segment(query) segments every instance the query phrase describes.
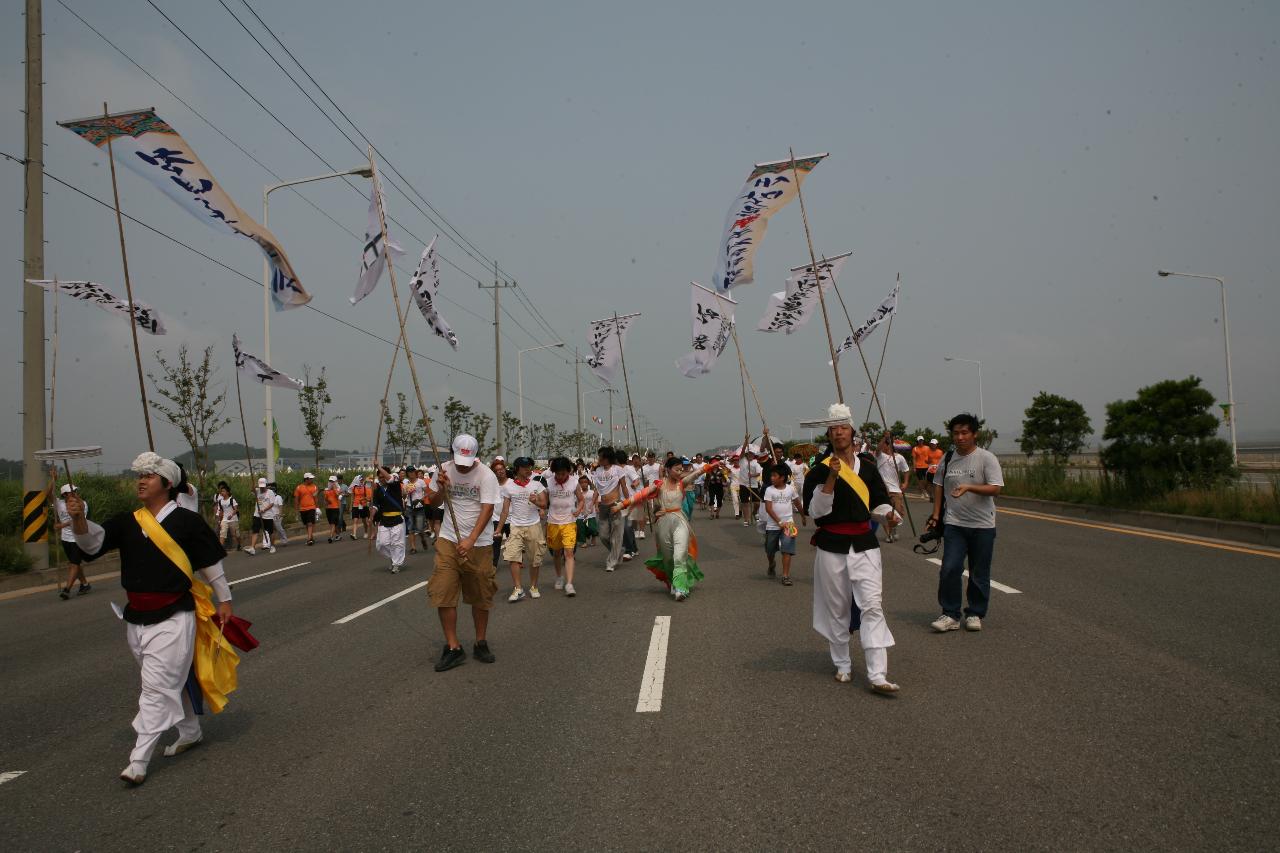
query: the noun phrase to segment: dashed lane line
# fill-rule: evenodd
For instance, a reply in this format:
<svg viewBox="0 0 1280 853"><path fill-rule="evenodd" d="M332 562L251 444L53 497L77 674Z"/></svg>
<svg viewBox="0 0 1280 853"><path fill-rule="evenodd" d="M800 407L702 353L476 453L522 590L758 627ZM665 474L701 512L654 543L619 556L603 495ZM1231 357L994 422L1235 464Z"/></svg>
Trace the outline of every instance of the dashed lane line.
<svg viewBox="0 0 1280 853"><path fill-rule="evenodd" d="M1128 527L1080 521L1052 515L1002 508L998 508L998 512L1026 518L1080 527L1198 546L1275 559L1280 559L1280 550L1263 550L1208 540L1155 532Z"/></svg>
<svg viewBox="0 0 1280 853"><path fill-rule="evenodd" d="M656 616L650 643L636 709L636 713L659 712L661 708L671 616Z"/></svg>
<svg viewBox="0 0 1280 853"><path fill-rule="evenodd" d="M265 577L310 564L310 561L300 562L300 563L269 571L228 582L229 587L240 583Z"/></svg>
<svg viewBox="0 0 1280 853"><path fill-rule="evenodd" d="M1008 594L1022 594L1021 591L993 580L990 583L991 587ZM942 560L934 557L930 557L927 560L935 565L942 566ZM968 570L964 570L961 576L967 578L969 575Z"/></svg>
<svg viewBox="0 0 1280 853"><path fill-rule="evenodd" d="M331 624L340 625L345 624L380 607L405 595L427 586L427 581L423 581L363 608L340 619Z"/></svg>
<svg viewBox="0 0 1280 853"><path fill-rule="evenodd" d="M28 771L6 771L4 772L0 772L0 786L15 779L26 773Z"/></svg>

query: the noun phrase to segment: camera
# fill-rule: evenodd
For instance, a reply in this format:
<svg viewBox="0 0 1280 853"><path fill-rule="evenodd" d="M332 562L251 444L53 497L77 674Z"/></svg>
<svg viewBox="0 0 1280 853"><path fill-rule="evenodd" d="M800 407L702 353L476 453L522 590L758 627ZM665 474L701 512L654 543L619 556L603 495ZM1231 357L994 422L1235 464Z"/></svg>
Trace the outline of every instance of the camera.
<svg viewBox="0 0 1280 853"><path fill-rule="evenodd" d="M927 544L941 539L943 534L940 527L934 527L928 529L918 537L919 544Z"/></svg>

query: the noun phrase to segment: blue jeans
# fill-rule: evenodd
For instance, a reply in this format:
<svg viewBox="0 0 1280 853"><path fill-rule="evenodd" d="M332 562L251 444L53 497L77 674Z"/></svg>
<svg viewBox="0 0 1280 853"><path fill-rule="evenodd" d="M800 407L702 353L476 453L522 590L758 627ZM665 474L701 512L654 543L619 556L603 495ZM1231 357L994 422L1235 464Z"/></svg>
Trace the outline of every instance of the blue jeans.
<svg viewBox="0 0 1280 853"><path fill-rule="evenodd" d="M409 535L424 533L427 529L426 510L425 506L418 509L410 508L405 514L408 522L406 533Z"/></svg>
<svg viewBox="0 0 1280 853"><path fill-rule="evenodd" d="M986 617L990 595L991 566L996 534L995 528L971 528L948 524L944 528L942 561L939 580L938 599L943 613L959 621L962 614L962 578L967 556L968 562L967 606L963 611L963 615Z"/></svg>

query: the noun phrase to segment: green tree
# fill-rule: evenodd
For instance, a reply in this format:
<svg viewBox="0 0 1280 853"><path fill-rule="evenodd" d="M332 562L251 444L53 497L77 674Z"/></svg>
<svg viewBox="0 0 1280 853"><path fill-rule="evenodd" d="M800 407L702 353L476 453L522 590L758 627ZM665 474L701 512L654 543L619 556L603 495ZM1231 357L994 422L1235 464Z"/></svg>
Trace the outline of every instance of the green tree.
<svg viewBox="0 0 1280 853"><path fill-rule="evenodd" d="M471 433L476 439L481 457L487 458L496 452L496 442L489 443L488 438L493 422L492 416L486 413L478 412L472 412L470 424Z"/></svg>
<svg viewBox="0 0 1280 853"><path fill-rule="evenodd" d="M178 429L190 447L200 493L204 493L206 474L209 464L207 447L213 435L232 420L222 414L226 399L225 388L218 392L213 386L212 346L206 347L199 365L190 360L187 346L183 344L179 347L177 363L167 362L160 350L155 353L161 369L161 378L148 374L155 390L164 400L149 399L149 405L169 423Z"/></svg>
<svg viewBox="0 0 1280 853"><path fill-rule="evenodd" d="M1039 452L1057 464L1065 464L1070 456L1080 452L1084 445L1085 439L1092 431L1091 422L1082 404L1071 399L1041 391L1025 411L1021 437L1019 441L1021 451L1029 457Z"/></svg>
<svg viewBox="0 0 1280 853"><path fill-rule="evenodd" d="M389 409L385 412L384 420L386 441L399 465L405 464L410 450L423 444L427 439L425 427L422 419L415 419L411 417L406 395L402 392L396 392L397 410L394 417Z"/></svg>
<svg viewBox="0 0 1280 853"><path fill-rule="evenodd" d="M859 426L858 432L874 440L879 438L883 431L881 424L875 421L868 420Z"/></svg>
<svg viewBox="0 0 1280 853"><path fill-rule="evenodd" d="M312 384L309 365L304 365L304 387L299 393L299 404L305 433L314 452L316 469L320 467L321 455L320 451L324 437L332 423L346 416L327 416L327 407L333 402L328 391L325 369L322 365L314 385Z"/></svg>
<svg viewBox="0 0 1280 853"><path fill-rule="evenodd" d="M889 430L896 439L911 439L915 436L908 437L909 429L905 423L898 419L890 425Z"/></svg>
<svg viewBox="0 0 1280 853"><path fill-rule="evenodd" d="M514 456L523 454L526 445L527 430L517 417L505 410L502 414L502 422L508 456Z"/></svg>
<svg viewBox="0 0 1280 853"><path fill-rule="evenodd" d="M1102 451L1101 460L1105 469L1121 476L1128 490L1148 494L1161 494L1179 487L1206 487L1234 474L1230 444L1217 436L1219 421L1212 411L1215 402L1211 393L1202 387L1200 378L1191 376L1183 380L1166 380L1138 390L1136 399L1115 401L1107 405L1104 440L1110 442Z"/></svg>
<svg viewBox="0 0 1280 853"><path fill-rule="evenodd" d="M459 434L470 431L474 413L470 406L450 395L446 401L444 408L444 417L449 429L449 440Z"/></svg>

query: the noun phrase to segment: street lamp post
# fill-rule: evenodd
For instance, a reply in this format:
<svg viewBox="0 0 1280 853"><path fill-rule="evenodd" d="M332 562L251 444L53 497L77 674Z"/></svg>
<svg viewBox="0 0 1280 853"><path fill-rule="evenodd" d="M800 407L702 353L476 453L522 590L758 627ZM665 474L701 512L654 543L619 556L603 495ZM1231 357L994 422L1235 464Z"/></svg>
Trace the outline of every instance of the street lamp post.
<svg viewBox="0 0 1280 853"><path fill-rule="evenodd" d="M317 181L353 175L368 178L372 176L371 166L365 165L348 170L266 185L263 192L263 226L268 228L269 208L269 194L279 189ZM271 385L264 385L264 400L266 477L268 481L275 481L275 457L273 437L273 417ZM270 334L271 283L269 261L264 257L263 289L264 293L263 311L264 329L263 359L269 364L271 360Z"/></svg>
<svg viewBox="0 0 1280 853"><path fill-rule="evenodd" d="M1227 381L1228 409L1233 457L1233 464L1238 464L1238 448L1236 430L1236 414L1234 404L1233 384L1227 308L1227 302L1224 278L1219 276L1196 274L1158 270L1157 275L1161 277L1179 277L1215 281L1219 284L1220 289L1224 338L1224 345Z"/></svg>
<svg viewBox="0 0 1280 853"><path fill-rule="evenodd" d="M970 363L977 365L978 371L979 397L979 410L978 417L981 422L985 422L983 392L982 371L981 362L977 360L949 356L945 356L943 360Z"/></svg>
<svg viewBox="0 0 1280 853"><path fill-rule="evenodd" d="M557 348L566 346L563 341L560 341L552 343L519 350L517 359L518 375L518 417L521 427L526 433L523 415L523 398L522 371L522 356L527 352L550 348ZM522 448L522 450L527 449L527 442Z"/></svg>

